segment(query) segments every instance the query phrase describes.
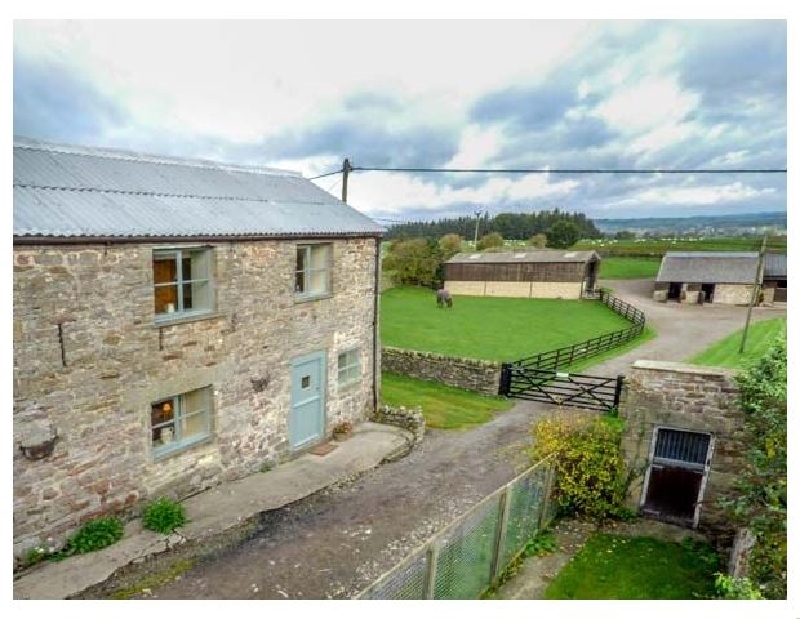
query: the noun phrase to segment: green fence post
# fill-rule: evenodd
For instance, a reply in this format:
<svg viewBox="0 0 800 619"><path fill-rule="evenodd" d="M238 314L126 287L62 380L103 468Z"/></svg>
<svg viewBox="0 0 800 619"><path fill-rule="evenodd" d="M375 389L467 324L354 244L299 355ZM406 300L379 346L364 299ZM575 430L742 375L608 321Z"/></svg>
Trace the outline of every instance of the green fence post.
<svg viewBox="0 0 800 619"><path fill-rule="evenodd" d="M509 508L508 507L508 497L510 489L508 484L500 496L499 503L498 529L496 534L492 559L490 578L491 583L494 583L499 576L503 568L502 561L503 548L505 543L507 529Z"/></svg>
<svg viewBox="0 0 800 619"><path fill-rule="evenodd" d="M436 576L439 551L435 541L429 545L427 552L427 568L425 584L425 599L435 599L435 592Z"/></svg>

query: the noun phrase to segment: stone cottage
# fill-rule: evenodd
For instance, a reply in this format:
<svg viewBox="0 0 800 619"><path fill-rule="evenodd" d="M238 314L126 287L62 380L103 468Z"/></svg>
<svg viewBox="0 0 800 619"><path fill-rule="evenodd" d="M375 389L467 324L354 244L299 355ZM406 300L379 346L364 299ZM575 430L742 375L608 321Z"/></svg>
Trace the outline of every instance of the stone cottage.
<svg viewBox="0 0 800 619"><path fill-rule="evenodd" d="M658 301L679 300L688 303L697 303L701 292L706 303L747 305L751 300L755 283L761 283L759 271L760 258L758 252L704 251L668 251L664 256L655 281L653 297Z"/></svg>
<svg viewBox="0 0 800 619"><path fill-rule="evenodd" d="M13 218L14 549L16 555L48 537L61 540L88 519L106 513L135 513L142 500L165 494L181 498L294 455L325 438L338 420L360 421L376 408L379 371L377 296L381 227L297 174L282 171L91 148L59 146L21 140L14 143Z"/></svg>

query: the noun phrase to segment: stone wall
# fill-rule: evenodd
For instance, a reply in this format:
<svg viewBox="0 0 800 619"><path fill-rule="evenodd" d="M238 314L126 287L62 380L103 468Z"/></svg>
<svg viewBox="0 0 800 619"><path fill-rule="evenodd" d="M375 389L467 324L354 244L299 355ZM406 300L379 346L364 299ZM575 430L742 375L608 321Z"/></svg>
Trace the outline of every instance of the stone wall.
<svg viewBox="0 0 800 619"><path fill-rule="evenodd" d="M396 408L385 405L378 408L371 418L373 422L400 427L410 431L414 437L415 444L419 443L423 440L426 429L426 422L420 406L412 409L407 409L403 406Z"/></svg>
<svg viewBox="0 0 800 619"><path fill-rule="evenodd" d="M661 427L690 431L712 433L714 445L707 482L701 501L699 528L717 536L728 537L734 533L717 503L720 498L733 495L732 482L745 463L742 439L743 414L738 405L738 390L734 371L668 362L636 361L626 378L626 387L620 407L620 416L626 419L626 430L623 445L627 462L642 474L647 467L655 429ZM638 508L642 500L643 480L641 474L632 486L629 498L631 507Z"/></svg>
<svg viewBox="0 0 800 619"><path fill-rule="evenodd" d="M444 287L454 295L477 296L512 297L521 298L553 298L576 299L581 297L583 282L545 282L541 281L527 282L493 281L461 281L449 280L444 283Z"/></svg>
<svg viewBox="0 0 800 619"><path fill-rule="evenodd" d="M391 347L383 347L381 351L382 370L409 377L436 382L493 396L499 393L501 363L440 355L434 353L409 350Z"/></svg>
<svg viewBox="0 0 800 619"><path fill-rule="evenodd" d="M716 284L713 297L713 303L738 305L746 305L751 302L753 286L742 284Z"/></svg>
<svg viewBox="0 0 800 619"><path fill-rule="evenodd" d="M13 466L15 555L49 537L61 541L89 518L118 511L128 516L140 510L142 500L165 494L181 498L224 481L243 477L267 462L292 457L288 436L292 359L312 352L326 351L325 434L338 420L360 421L372 412L373 318L375 244L372 238L332 242L332 294L325 298L299 303L294 294L296 243L278 241L217 243L213 248L214 312L201 318L158 327L154 321L152 245L67 246L14 247L14 373L14 447ZM207 385L212 389L210 438L167 457L155 457L150 443L151 403ZM59 437L52 456L33 462L22 455L18 444L34 429L41 434L51 428ZM360 349L361 381L340 390L337 380L338 353L356 347Z"/></svg>

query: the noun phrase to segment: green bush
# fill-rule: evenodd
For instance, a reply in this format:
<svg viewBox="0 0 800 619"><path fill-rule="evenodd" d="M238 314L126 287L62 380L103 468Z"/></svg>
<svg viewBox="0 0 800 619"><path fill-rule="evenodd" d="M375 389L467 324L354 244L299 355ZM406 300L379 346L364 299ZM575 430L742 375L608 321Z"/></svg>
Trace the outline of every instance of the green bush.
<svg viewBox="0 0 800 619"><path fill-rule="evenodd" d="M59 554L61 558L68 556L96 551L111 545L123 537L124 530L123 522L117 517L103 517L86 522L74 535L68 539L64 548Z"/></svg>
<svg viewBox="0 0 800 619"><path fill-rule="evenodd" d="M504 244L503 241L503 237L497 232L490 232L479 239L476 245L476 249L480 251L496 247L502 248Z"/></svg>
<svg viewBox="0 0 800 619"><path fill-rule="evenodd" d="M745 466L736 479L735 488L739 494L732 500L723 502L733 522L740 526L748 527L757 540L748 558L748 574L768 599L785 599L787 590L787 344L785 333L774 344L763 357L739 375L740 403L744 413L744 425L742 437L746 456Z"/></svg>
<svg viewBox="0 0 800 619"><path fill-rule="evenodd" d="M552 494L561 513L579 515L598 520L631 517L631 510L624 506L627 490L632 476L625 463L621 449L621 440L624 424L618 419L593 418L589 419L564 416L541 420L534 425L532 430L534 442L528 453L532 461L536 462L552 454L556 454L556 484Z"/></svg>
<svg viewBox="0 0 800 619"><path fill-rule="evenodd" d="M716 576L715 585L718 599L739 600L759 600L763 598L759 591L748 578L734 578L730 576L719 573Z"/></svg>
<svg viewBox="0 0 800 619"><path fill-rule="evenodd" d="M177 528L186 524L187 520L185 512L185 507L180 503L172 500L166 497L162 497L150 503L145 507L143 522L145 528L151 530L164 534L170 534Z"/></svg>

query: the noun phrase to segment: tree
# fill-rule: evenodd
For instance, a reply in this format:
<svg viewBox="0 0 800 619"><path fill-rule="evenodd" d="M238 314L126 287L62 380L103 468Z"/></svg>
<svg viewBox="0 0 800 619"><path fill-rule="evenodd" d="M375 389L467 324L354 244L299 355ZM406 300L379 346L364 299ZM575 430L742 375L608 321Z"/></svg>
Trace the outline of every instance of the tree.
<svg viewBox="0 0 800 619"><path fill-rule="evenodd" d="M479 239L476 249L480 251L494 247L503 247L503 237L499 233L495 232L490 233L485 235Z"/></svg>
<svg viewBox="0 0 800 619"><path fill-rule="evenodd" d="M580 230L576 224L570 221L561 220L555 222L548 230L546 234L548 247L563 249L568 248L575 244L580 238Z"/></svg>
<svg viewBox="0 0 800 619"><path fill-rule="evenodd" d="M539 248L545 248L547 245L547 236L543 233L538 233L531 237L528 242L534 247Z"/></svg>
<svg viewBox="0 0 800 619"><path fill-rule="evenodd" d="M460 235L451 233L444 236L439 240L439 247L442 256L442 260L447 260L460 252L463 240Z"/></svg>
<svg viewBox="0 0 800 619"><path fill-rule="evenodd" d="M615 233L614 238L617 240L632 240L636 238L636 233L632 231L628 230L622 230Z"/></svg>
<svg viewBox="0 0 800 619"><path fill-rule="evenodd" d="M394 280L403 284L431 286L436 282L437 272L441 266L441 256L435 243L430 243L424 238L405 240L397 240L392 243L391 250L384 260L385 269L395 272Z"/></svg>

